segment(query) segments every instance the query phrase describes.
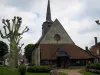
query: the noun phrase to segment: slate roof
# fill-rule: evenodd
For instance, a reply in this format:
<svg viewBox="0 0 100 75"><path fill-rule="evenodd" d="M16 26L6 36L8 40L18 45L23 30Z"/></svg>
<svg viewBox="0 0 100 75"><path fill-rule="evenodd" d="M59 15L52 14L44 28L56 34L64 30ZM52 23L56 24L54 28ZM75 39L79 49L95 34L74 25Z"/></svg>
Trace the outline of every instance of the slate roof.
<svg viewBox="0 0 100 75"><path fill-rule="evenodd" d="M44 36L41 36L37 42L34 46L32 53L34 50L35 49L39 46L39 45Z"/></svg>
<svg viewBox="0 0 100 75"><path fill-rule="evenodd" d="M69 58L72 59L90 59L95 57L93 56L87 52L85 51L81 48L73 44L40 44L41 58L41 60L55 60L57 56L57 52L59 51L59 48L63 48L68 55Z"/></svg>

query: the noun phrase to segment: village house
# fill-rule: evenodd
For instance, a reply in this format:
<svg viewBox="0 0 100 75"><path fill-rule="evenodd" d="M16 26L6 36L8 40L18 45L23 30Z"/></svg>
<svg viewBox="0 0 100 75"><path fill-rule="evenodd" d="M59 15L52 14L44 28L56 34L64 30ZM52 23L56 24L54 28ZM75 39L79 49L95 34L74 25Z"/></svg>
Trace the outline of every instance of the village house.
<svg viewBox="0 0 100 75"><path fill-rule="evenodd" d="M97 59L95 61L98 63L100 63L100 41L99 43L97 37L94 37L95 41L95 44L92 46L90 51L91 51L94 56L96 56Z"/></svg>

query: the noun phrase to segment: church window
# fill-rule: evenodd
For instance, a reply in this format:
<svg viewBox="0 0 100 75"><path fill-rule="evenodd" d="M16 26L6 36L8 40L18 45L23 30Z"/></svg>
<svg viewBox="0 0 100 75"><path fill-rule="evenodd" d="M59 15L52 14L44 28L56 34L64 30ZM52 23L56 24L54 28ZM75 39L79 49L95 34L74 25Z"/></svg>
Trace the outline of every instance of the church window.
<svg viewBox="0 0 100 75"><path fill-rule="evenodd" d="M99 54L99 50L97 50L97 54Z"/></svg>
<svg viewBox="0 0 100 75"><path fill-rule="evenodd" d="M55 34L54 37L55 40L58 41L61 39L60 35L59 34Z"/></svg>

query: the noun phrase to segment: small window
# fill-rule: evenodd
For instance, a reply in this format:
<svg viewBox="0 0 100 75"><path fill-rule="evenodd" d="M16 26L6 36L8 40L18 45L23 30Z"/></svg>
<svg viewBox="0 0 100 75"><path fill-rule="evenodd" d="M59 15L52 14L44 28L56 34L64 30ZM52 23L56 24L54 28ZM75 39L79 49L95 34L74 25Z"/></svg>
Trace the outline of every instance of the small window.
<svg viewBox="0 0 100 75"><path fill-rule="evenodd" d="M97 64L98 63L98 59L96 59Z"/></svg>
<svg viewBox="0 0 100 75"><path fill-rule="evenodd" d="M54 38L56 41L60 41L61 38L59 34L56 34L55 33Z"/></svg>
<svg viewBox="0 0 100 75"><path fill-rule="evenodd" d="M97 54L99 54L99 50L97 50Z"/></svg>
<svg viewBox="0 0 100 75"><path fill-rule="evenodd" d="M51 25L48 25L48 27L51 27Z"/></svg>

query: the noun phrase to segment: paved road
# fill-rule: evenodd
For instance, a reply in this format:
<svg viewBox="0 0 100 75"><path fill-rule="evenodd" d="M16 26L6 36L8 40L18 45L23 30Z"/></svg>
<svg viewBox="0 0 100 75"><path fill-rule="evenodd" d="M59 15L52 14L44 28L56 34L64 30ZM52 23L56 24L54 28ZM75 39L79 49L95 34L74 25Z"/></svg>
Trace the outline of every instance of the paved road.
<svg viewBox="0 0 100 75"><path fill-rule="evenodd" d="M59 69L58 72L64 72L68 74L69 75L84 75L78 72L82 69Z"/></svg>

